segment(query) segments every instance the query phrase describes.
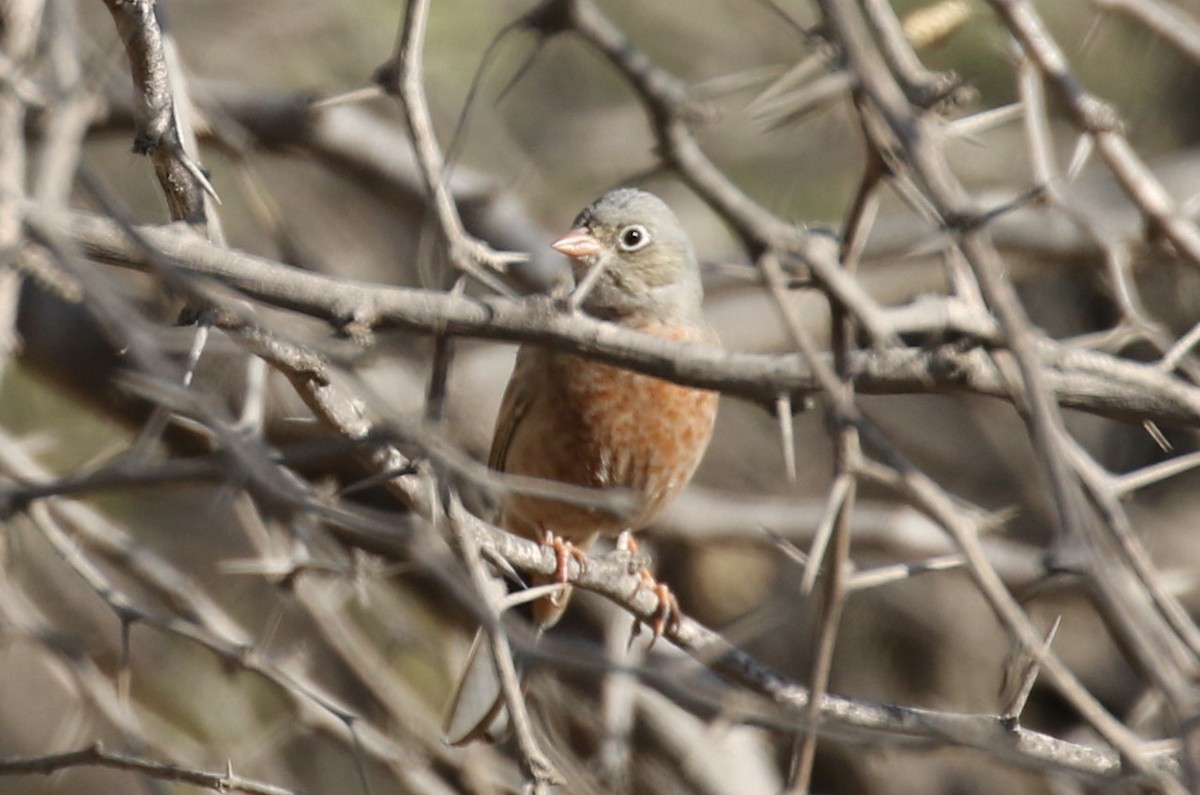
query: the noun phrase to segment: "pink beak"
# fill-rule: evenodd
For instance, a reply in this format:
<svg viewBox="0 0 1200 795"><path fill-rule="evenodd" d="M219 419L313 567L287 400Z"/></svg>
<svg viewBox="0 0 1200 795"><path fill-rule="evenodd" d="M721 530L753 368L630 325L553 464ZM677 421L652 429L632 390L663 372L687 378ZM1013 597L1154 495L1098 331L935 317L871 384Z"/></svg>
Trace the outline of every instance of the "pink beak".
<svg viewBox="0 0 1200 795"><path fill-rule="evenodd" d="M561 253L573 258L579 258L589 256L599 255L602 250L601 243L588 230L581 228L572 230L567 234L553 243L552 248Z"/></svg>

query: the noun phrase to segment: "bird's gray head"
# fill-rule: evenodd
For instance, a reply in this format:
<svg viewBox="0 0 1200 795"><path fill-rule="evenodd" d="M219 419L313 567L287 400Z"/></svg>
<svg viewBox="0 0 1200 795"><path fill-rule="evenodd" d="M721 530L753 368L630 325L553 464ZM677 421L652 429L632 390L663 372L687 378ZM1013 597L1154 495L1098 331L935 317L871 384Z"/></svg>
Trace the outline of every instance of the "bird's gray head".
<svg viewBox="0 0 1200 795"><path fill-rule="evenodd" d="M661 199L645 191L625 188L609 192L584 209L575 219L571 232L553 244L554 248L570 257L577 285L593 282L581 305L590 314L617 321L677 321L695 323L700 321L702 290L698 264L689 239L672 211Z"/></svg>

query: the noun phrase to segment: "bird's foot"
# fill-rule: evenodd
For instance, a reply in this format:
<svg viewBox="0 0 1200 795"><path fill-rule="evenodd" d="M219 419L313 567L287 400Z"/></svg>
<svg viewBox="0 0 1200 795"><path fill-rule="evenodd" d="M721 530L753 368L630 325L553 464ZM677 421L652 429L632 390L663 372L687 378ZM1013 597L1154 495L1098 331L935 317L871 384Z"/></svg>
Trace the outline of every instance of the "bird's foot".
<svg viewBox="0 0 1200 795"><path fill-rule="evenodd" d="M568 577L569 560L574 559L583 572L587 567L587 555L585 551L577 548L568 540L548 530L543 530L540 540L543 546L549 546L554 550L556 557L556 567L553 582L560 584L566 584ZM553 605L558 606L561 600L561 591L549 597Z"/></svg>
<svg viewBox="0 0 1200 795"><path fill-rule="evenodd" d="M653 592L658 600L658 605L649 624L653 634L646 650L651 649L659 638L667 631L677 631L681 624L682 615L677 598L666 583L659 582L647 568L642 568L639 573L640 579L638 590L647 590ZM640 635L643 620L635 620L630 636L629 645Z"/></svg>

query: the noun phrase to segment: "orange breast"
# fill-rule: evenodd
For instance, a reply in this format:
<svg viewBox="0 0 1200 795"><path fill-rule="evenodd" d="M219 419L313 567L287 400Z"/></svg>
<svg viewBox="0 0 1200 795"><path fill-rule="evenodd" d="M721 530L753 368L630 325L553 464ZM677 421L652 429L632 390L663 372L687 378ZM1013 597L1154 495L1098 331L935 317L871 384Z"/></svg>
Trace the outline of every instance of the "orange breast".
<svg viewBox="0 0 1200 795"><path fill-rule="evenodd" d="M552 500L521 496L512 497L505 507L504 520L509 529L531 537L544 529L573 540L582 540L595 534L614 535L624 529L639 529L650 523L691 477L699 463L710 438L719 397L714 392L679 386L663 380L570 355L550 353L546 357L545 381L529 414L513 437L505 462L506 471L589 487L625 487L643 494L643 507L635 516L622 519L597 509L589 509ZM642 331L674 339L699 339L701 331L647 327Z"/></svg>

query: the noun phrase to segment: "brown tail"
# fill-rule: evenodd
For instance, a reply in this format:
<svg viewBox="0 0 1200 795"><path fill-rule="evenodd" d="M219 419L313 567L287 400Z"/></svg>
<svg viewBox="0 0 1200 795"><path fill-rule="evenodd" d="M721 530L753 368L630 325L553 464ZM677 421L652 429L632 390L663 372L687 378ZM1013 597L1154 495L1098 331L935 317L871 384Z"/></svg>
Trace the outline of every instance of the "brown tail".
<svg viewBox="0 0 1200 795"><path fill-rule="evenodd" d="M464 669L457 683L444 724L444 731L447 742L453 745L462 745L475 741L498 742L506 737L509 727L509 718L491 645L484 630L479 630L474 640ZM571 593L571 588L566 586L553 597L541 597L531 602L527 608L532 622L539 630L546 629L557 623L565 612ZM531 585L537 586L556 582L555 575L536 575L530 578ZM591 536L575 547L584 553L593 545L596 536Z"/></svg>

